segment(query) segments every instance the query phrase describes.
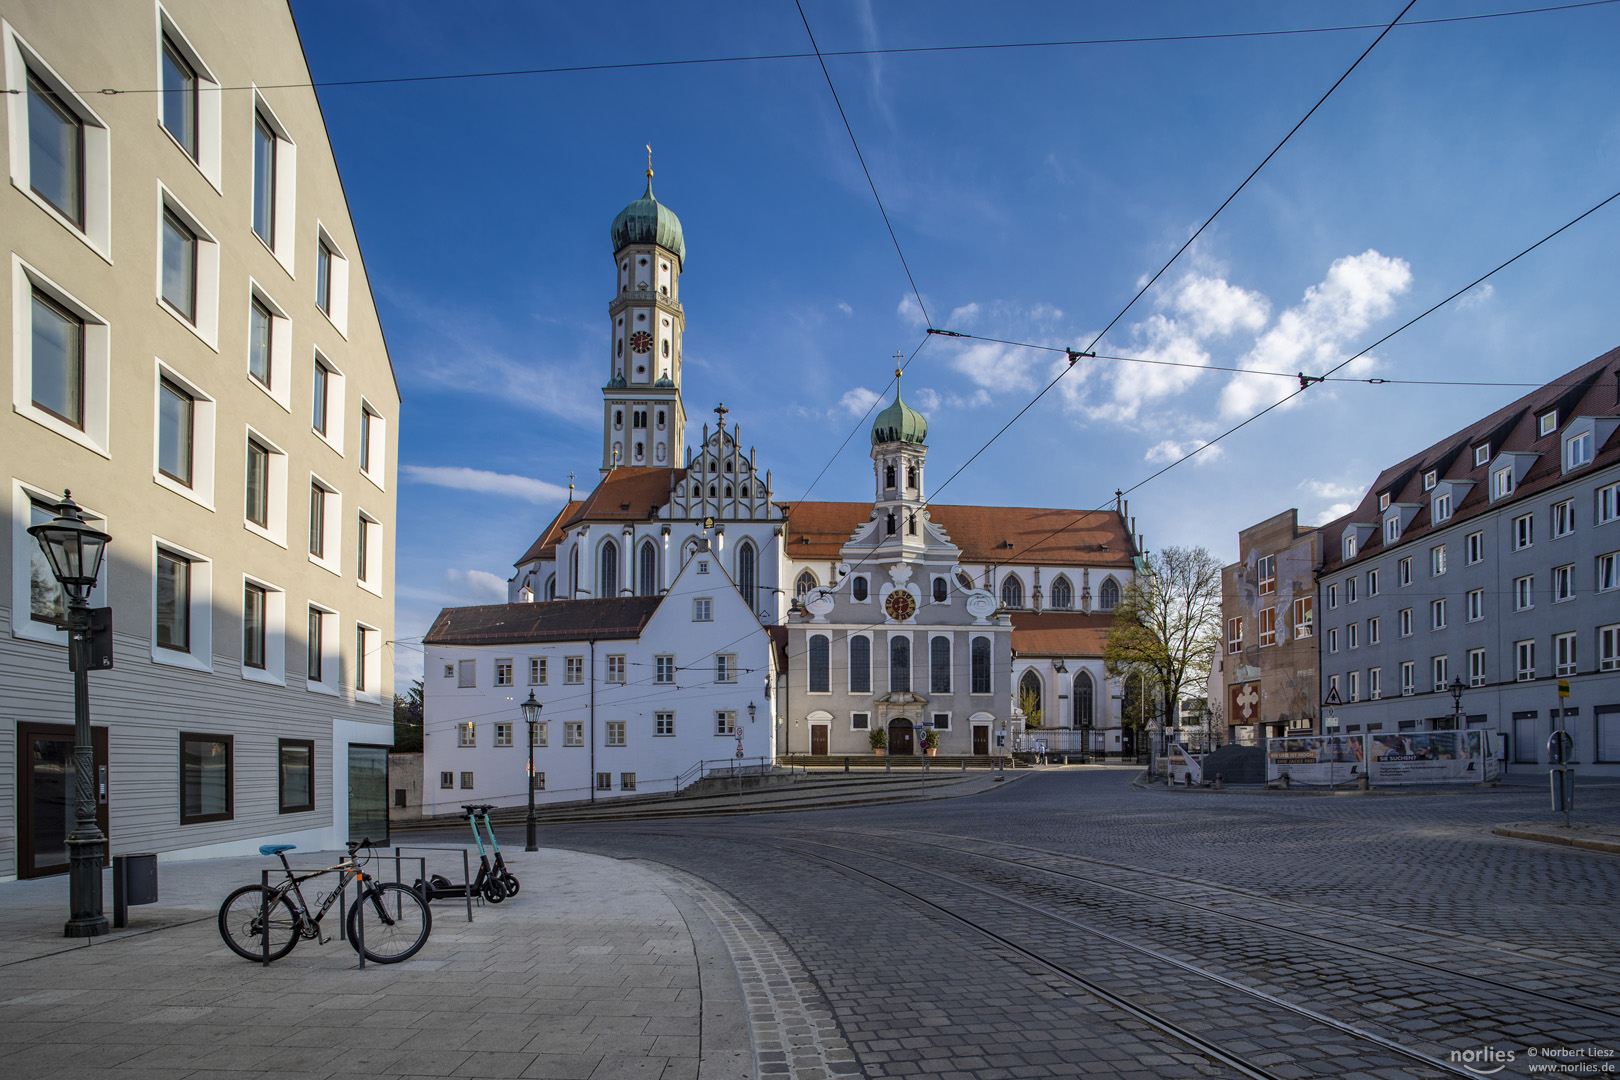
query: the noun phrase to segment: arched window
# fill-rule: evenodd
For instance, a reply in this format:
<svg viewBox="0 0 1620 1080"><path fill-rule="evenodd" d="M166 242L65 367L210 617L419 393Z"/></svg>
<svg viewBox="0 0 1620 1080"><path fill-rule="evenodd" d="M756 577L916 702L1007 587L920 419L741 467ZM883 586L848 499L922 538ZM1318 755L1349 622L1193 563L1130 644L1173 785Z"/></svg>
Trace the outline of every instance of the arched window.
<svg viewBox="0 0 1620 1080"><path fill-rule="evenodd" d="M668 358L670 354L669 347L669 342L666 338L662 343L662 355L664 358ZM664 292L667 294L667 287Z"/></svg>
<svg viewBox="0 0 1620 1080"><path fill-rule="evenodd" d="M885 489L893 489L896 485L896 471L894 465L887 465L884 472L885 478Z"/></svg>
<svg viewBox="0 0 1620 1080"><path fill-rule="evenodd" d="M887 513L886 522L886 527L887 535L895 535L896 531L896 517L893 511Z"/></svg>
<svg viewBox="0 0 1620 1080"><path fill-rule="evenodd" d="M1004 579L1001 591L1002 606L1012 608L1023 608L1023 589L1021 581L1017 576L1010 574Z"/></svg>
<svg viewBox="0 0 1620 1080"><path fill-rule="evenodd" d="M756 579L756 552L751 542L745 540L737 549L737 586L744 602L751 611L755 609Z"/></svg>
<svg viewBox="0 0 1620 1080"><path fill-rule="evenodd" d="M623 351L623 339L621 338L617 340L616 347L616 356L622 359Z"/></svg>
<svg viewBox="0 0 1620 1080"><path fill-rule="evenodd" d="M852 596L855 601L859 602L863 602L867 600L869 595L869 588L868 579L864 576L859 575L854 577L852 584Z"/></svg>
<svg viewBox="0 0 1620 1080"><path fill-rule="evenodd" d="M918 485L917 470L915 465L910 465L907 469L907 487L910 489L916 489Z"/></svg>
<svg viewBox="0 0 1620 1080"><path fill-rule="evenodd" d="M932 591L933 602L940 603L946 602L948 598L948 583L946 577L936 576L933 580Z"/></svg>
<svg viewBox="0 0 1620 1080"><path fill-rule="evenodd" d="M617 408L614 412L614 425L615 429L621 429L623 425L623 411Z"/></svg>
<svg viewBox="0 0 1620 1080"><path fill-rule="evenodd" d="M741 485L740 492L740 497L744 499L749 499L749 485L745 483Z"/></svg>
<svg viewBox="0 0 1620 1080"><path fill-rule="evenodd" d="M1118 605L1120 598L1120 590L1116 581L1111 577L1103 582L1099 592L1099 608L1104 611L1111 611Z"/></svg>
<svg viewBox="0 0 1620 1080"><path fill-rule="evenodd" d="M806 570L798 576L795 585L795 596L801 599L817 586L817 580L811 571Z"/></svg>
<svg viewBox="0 0 1620 1080"><path fill-rule="evenodd" d="M857 635L849 638L848 645L849 667L849 688L851 693L866 694L871 693L871 638Z"/></svg>
<svg viewBox="0 0 1620 1080"><path fill-rule="evenodd" d="M725 497L729 499L733 497L733 486L729 483L725 485Z"/></svg>
<svg viewBox="0 0 1620 1080"><path fill-rule="evenodd" d="M988 694L992 692L991 666L991 643L989 638L981 636L971 639L971 694Z"/></svg>
<svg viewBox="0 0 1620 1080"><path fill-rule="evenodd" d="M911 691L911 656L910 639L902 634L890 637L890 692Z"/></svg>
<svg viewBox="0 0 1620 1080"><path fill-rule="evenodd" d="M724 469L725 473L729 474L733 472L733 464L729 459L724 462Z"/></svg>
<svg viewBox="0 0 1620 1080"><path fill-rule="evenodd" d="M948 637L941 635L932 637L930 644L930 693L939 694L947 694L951 692L951 643Z"/></svg>
<svg viewBox="0 0 1620 1080"><path fill-rule="evenodd" d="M1052 582L1050 593L1050 607L1054 609L1070 609L1073 605L1073 593L1071 584L1066 577L1060 576Z"/></svg>
<svg viewBox="0 0 1620 1080"><path fill-rule="evenodd" d="M913 536L917 535L917 523L915 512L908 514L908 534Z"/></svg>
<svg viewBox="0 0 1620 1080"><path fill-rule="evenodd" d="M1076 728L1091 727L1094 721L1094 682L1089 672L1082 670L1075 675L1073 686L1073 716L1072 727Z"/></svg>
<svg viewBox="0 0 1620 1080"><path fill-rule="evenodd" d="M965 570L959 570L956 576L957 584L965 591L972 591L974 586L971 578Z"/></svg>
<svg viewBox="0 0 1620 1080"><path fill-rule="evenodd" d="M1031 669L1020 679L1018 705L1024 712L1026 719L1040 719L1042 712L1042 687L1040 677Z"/></svg>
<svg viewBox="0 0 1620 1080"><path fill-rule="evenodd" d="M656 596L659 591L657 568L658 564L657 549L652 540L646 540L641 547L639 558L639 571L638 594L644 596Z"/></svg>
<svg viewBox="0 0 1620 1080"><path fill-rule="evenodd" d="M548 600L555 600L557 595L556 590L556 574L548 575L545 585L545 598Z"/></svg>
<svg viewBox="0 0 1620 1080"><path fill-rule="evenodd" d="M709 486L708 494L710 498L717 498L717 485L712 482Z"/></svg>
<svg viewBox="0 0 1620 1080"><path fill-rule="evenodd" d="M579 570L579 556L578 541L571 550L569 576L570 598L576 598L580 589Z"/></svg>
<svg viewBox="0 0 1620 1080"><path fill-rule="evenodd" d="M612 597L618 595L618 549L615 541L609 540L604 542L600 552L600 568L597 592L598 597Z"/></svg>
<svg viewBox="0 0 1620 1080"><path fill-rule="evenodd" d="M830 646L828 636L818 634L810 636L808 643L808 693L830 693Z"/></svg>

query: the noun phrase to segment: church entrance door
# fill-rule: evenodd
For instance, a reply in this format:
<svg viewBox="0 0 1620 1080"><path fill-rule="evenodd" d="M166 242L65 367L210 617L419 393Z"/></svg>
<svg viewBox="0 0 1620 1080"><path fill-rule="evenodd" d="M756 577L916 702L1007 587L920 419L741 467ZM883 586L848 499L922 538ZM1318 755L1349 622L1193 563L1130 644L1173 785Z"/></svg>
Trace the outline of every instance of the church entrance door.
<svg viewBox="0 0 1620 1080"><path fill-rule="evenodd" d="M890 722L888 736L888 754L893 755L910 755L914 754L913 735L913 727L910 721L906 719L897 719Z"/></svg>
<svg viewBox="0 0 1620 1080"><path fill-rule="evenodd" d="M989 734L990 730L987 725L975 725L972 729L972 753L977 756L987 756L989 752Z"/></svg>
<svg viewBox="0 0 1620 1080"><path fill-rule="evenodd" d="M810 728L810 754L818 756L824 756L828 754L828 738L829 726L825 724L813 724Z"/></svg>

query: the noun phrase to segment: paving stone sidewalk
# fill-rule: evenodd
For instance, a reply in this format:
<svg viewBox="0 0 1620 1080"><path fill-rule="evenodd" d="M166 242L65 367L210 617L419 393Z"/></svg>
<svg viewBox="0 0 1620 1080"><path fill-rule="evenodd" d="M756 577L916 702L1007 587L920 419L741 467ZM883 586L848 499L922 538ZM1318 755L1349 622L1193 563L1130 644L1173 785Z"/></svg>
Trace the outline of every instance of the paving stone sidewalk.
<svg viewBox="0 0 1620 1080"><path fill-rule="evenodd" d="M779 1070L784 1039L803 1045L802 1030L819 997L812 983L787 994L744 996L740 972L781 971L786 950L774 936L747 932L754 918L735 901L700 881L637 862L547 848L536 854L506 853L524 889L500 905L475 905L473 923L453 900L433 904L434 928L427 945L409 962L358 969L355 951L336 939L336 909L326 917L329 944L306 941L267 969L240 959L223 946L215 923L216 906L233 887L256 880L267 859L223 859L160 865L161 904L131 909L131 927L85 945L59 937L67 908L65 878L0 883L0 1060L7 1080L185 1080L418 1076L697 1080L740 1080ZM772 1069L760 1065L754 1039L771 1036ZM300 853L296 865L327 866L330 854ZM813 1066L799 1076L828 1075Z"/></svg>

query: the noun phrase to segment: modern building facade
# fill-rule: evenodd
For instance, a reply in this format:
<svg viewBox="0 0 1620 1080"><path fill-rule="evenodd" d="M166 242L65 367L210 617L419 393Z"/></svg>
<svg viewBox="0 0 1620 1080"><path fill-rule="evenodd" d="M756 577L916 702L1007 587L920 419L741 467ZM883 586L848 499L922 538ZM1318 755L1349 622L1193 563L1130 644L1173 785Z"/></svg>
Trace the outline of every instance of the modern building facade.
<svg viewBox="0 0 1620 1080"><path fill-rule="evenodd" d="M0 537L10 587L0 591L0 821L0 876L34 876L66 869L63 841L71 804L72 683L67 670L62 596L27 528L48 518L65 488L112 539L92 605L112 608L115 667L90 675L102 812L112 852L155 851L167 857L250 852L267 839L330 848L355 833L386 830L386 748L391 741L394 482L399 396L333 155L289 7L279 0L233 3L62 0L49 4L0 3L9 176L0 223L13 303L6 308L13 405L0 420L8 522Z"/></svg>
<svg viewBox="0 0 1620 1080"><path fill-rule="evenodd" d="M1317 599L1324 696L1339 696L1326 730L1343 732L1444 730L1456 726L1486 731L1510 769L1546 765L1548 737L1558 722L1573 735L1576 759L1595 774L1620 775L1620 436L1620 349L1604 354L1382 472L1354 511L1322 528L1324 550ZM1559 697L1560 682L1568 682L1569 697Z"/></svg>

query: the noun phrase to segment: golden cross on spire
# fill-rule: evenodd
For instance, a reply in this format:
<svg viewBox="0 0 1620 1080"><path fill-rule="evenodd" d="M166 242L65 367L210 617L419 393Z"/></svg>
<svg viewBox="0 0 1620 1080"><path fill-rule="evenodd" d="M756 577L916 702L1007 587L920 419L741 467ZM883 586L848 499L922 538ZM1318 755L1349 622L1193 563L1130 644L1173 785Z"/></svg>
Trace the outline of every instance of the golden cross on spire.
<svg viewBox="0 0 1620 1080"><path fill-rule="evenodd" d="M654 175L652 165L652 151L650 144L646 144L648 160L647 176L650 180Z"/></svg>
<svg viewBox="0 0 1620 1080"><path fill-rule="evenodd" d="M904 360L904 353L897 351L893 357L897 362L895 373L896 380L903 375L903 370L900 362Z"/></svg>
<svg viewBox="0 0 1620 1080"><path fill-rule="evenodd" d="M575 486L574 482L575 478L575 473L571 471L568 475L569 483L569 502L573 502L573 494Z"/></svg>

